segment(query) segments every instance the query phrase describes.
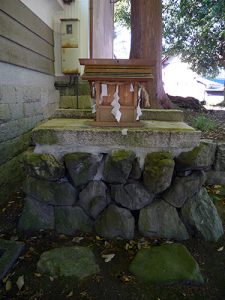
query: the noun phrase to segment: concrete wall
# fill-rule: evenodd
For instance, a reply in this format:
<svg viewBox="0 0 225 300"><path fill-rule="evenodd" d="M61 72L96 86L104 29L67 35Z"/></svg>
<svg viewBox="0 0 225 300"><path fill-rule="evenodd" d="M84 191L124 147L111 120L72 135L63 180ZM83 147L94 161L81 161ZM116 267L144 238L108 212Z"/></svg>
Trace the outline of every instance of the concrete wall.
<svg viewBox="0 0 225 300"><path fill-rule="evenodd" d="M7 200L9 194L20 186L23 179L24 175L21 165L22 153L27 149L30 144L30 132L38 123L52 115L58 106L59 96L54 87L54 72L53 31L39 18L19 0L1 0L0 3L0 203Z"/></svg>

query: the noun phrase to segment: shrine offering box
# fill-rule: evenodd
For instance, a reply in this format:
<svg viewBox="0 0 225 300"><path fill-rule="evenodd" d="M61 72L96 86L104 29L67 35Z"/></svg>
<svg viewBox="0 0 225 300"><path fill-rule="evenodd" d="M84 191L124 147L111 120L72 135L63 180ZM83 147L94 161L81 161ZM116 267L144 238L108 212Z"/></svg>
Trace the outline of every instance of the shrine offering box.
<svg viewBox="0 0 225 300"><path fill-rule="evenodd" d="M80 59L80 64L85 66L84 73L81 79L88 80L94 90L95 100L96 120L93 125L100 126L140 126L139 118L141 114L140 103L140 98L142 86L143 83L153 79L153 64L146 60L138 59L123 59L119 60L115 59Z"/></svg>

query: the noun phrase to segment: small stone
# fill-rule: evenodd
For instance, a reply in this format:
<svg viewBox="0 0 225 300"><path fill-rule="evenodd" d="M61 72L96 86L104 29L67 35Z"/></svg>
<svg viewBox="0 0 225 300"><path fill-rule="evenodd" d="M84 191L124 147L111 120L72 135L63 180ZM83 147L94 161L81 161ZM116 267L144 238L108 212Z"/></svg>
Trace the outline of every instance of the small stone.
<svg viewBox="0 0 225 300"><path fill-rule="evenodd" d="M205 173L202 171L194 171L190 176L182 177L177 177L173 180L172 184L169 189L164 192L162 196L164 200L175 207L179 208L182 207L186 200L190 198L199 191L204 183L205 183L206 177Z"/></svg>
<svg viewBox="0 0 225 300"><path fill-rule="evenodd" d="M89 153L82 153L78 152L76 153L72 153L65 155L64 159L65 161L66 167L73 182L76 187L84 185L93 180L95 175L96 175L98 167L102 159L102 155L93 155Z"/></svg>
<svg viewBox="0 0 225 300"><path fill-rule="evenodd" d="M160 237L168 239L185 240L189 238L189 236L185 227L178 215L177 210L172 206L160 199L159 199L154 202L140 211L138 226L140 232L143 236L150 237Z"/></svg>
<svg viewBox="0 0 225 300"><path fill-rule="evenodd" d="M213 164L214 163L217 144L211 140L201 140L201 142L199 146L195 148L191 151L182 153L175 159L176 165L176 169L180 171L181 170L205 170L210 168Z"/></svg>
<svg viewBox="0 0 225 300"><path fill-rule="evenodd" d="M133 239L134 233L135 221L132 215L129 210L122 208L118 207L115 205L111 204L99 215L95 223L95 229L98 235L111 239L115 238L132 239Z"/></svg>
<svg viewBox="0 0 225 300"><path fill-rule="evenodd" d="M55 227L57 232L63 234L70 235L74 235L77 231L86 232L92 232L93 230L93 223L90 219L85 213L82 208L78 207L74 206L76 207L55 207Z"/></svg>
<svg viewBox="0 0 225 300"><path fill-rule="evenodd" d="M216 171L220 171L225 172L225 143L219 143L218 146L217 150L216 159L215 163L214 168Z"/></svg>
<svg viewBox="0 0 225 300"><path fill-rule="evenodd" d="M30 152L26 152L24 155L24 166L26 171L30 176L34 177L51 181L56 181L63 177L65 174L65 170L64 165L57 160L53 155L47 154L39 154Z"/></svg>
<svg viewBox="0 0 225 300"><path fill-rule="evenodd" d="M196 232L203 236L206 241L217 241L224 233L222 223L220 218L217 212L217 210L209 196L205 188L202 188L199 193L195 195L185 203L181 210L182 217L185 223L192 233Z"/></svg>
<svg viewBox="0 0 225 300"><path fill-rule="evenodd" d="M34 231L50 229L54 229L54 211L53 207L42 203L38 201L31 198L27 198L25 202L25 205L21 216L19 220L18 227L19 230L26 231Z"/></svg>
<svg viewBox="0 0 225 300"><path fill-rule="evenodd" d="M108 183L116 184L117 183L126 183L132 169L132 166L135 159L135 153L129 150L113 150L112 153L107 156L104 167L103 174L103 180L107 182Z"/></svg>
<svg viewBox="0 0 225 300"><path fill-rule="evenodd" d="M100 272L99 266L95 262L94 254L90 248L74 246L75 247L66 247L58 248L45 252L41 255L40 259L37 264L37 268L38 272L45 273L53 277L57 276L62 277L73 276L79 279L82 279Z"/></svg>
<svg viewBox="0 0 225 300"><path fill-rule="evenodd" d="M167 152L158 152L154 153L150 153L146 156L145 160L143 176L143 181L146 188L151 192L157 194L155 193L160 193L167 189L170 186L173 174L175 164L173 159L171 153Z"/></svg>
<svg viewBox="0 0 225 300"><path fill-rule="evenodd" d="M107 187L103 182L99 181L91 181L82 191L79 195L79 200L78 205L81 206L88 215L95 219L99 214L99 213L103 211L109 203L108 200L109 200L106 193Z"/></svg>
<svg viewBox="0 0 225 300"><path fill-rule="evenodd" d="M154 195L147 191L144 186L140 183L138 182L134 182L136 183L131 183L124 186L125 185L119 185L111 186L111 189L114 200L118 203L122 205L122 206L131 210L138 210L149 204L153 201L154 197Z"/></svg>
<svg viewBox="0 0 225 300"><path fill-rule="evenodd" d="M78 195L77 190L67 181L69 180L63 180L55 182L51 182L30 177L28 177L25 182L23 189L25 193L33 198L42 202L56 206L61 206L72 205L77 201Z"/></svg>
<svg viewBox="0 0 225 300"><path fill-rule="evenodd" d="M131 264L129 268L130 272L144 281L155 284L188 283L201 284L205 283L201 274L199 266L195 260L191 255L185 246L178 244L168 244L160 246L156 246L149 248L140 249Z"/></svg>

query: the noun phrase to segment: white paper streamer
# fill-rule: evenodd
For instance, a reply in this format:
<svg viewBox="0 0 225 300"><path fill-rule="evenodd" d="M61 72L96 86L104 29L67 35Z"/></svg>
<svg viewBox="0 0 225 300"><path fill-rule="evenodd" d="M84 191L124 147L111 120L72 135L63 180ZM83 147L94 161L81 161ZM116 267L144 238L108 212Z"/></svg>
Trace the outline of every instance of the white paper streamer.
<svg viewBox="0 0 225 300"><path fill-rule="evenodd" d="M141 115L142 115L142 111L140 107L141 99L141 94L142 88L139 88L138 93L138 101L137 105L138 103L137 108L137 115L136 120L138 121L139 120Z"/></svg>
<svg viewBox="0 0 225 300"><path fill-rule="evenodd" d="M107 96L108 96L108 93L107 84L101 84L101 93L102 97Z"/></svg>
<svg viewBox="0 0 225 300"><path fill-rule="evenodd" d="M92 107L92 113L96 113L96 105L95 103Z"/></svg>
<svg viewBox="0 0 225 300"><path fill-rule="evenodd" d="M130 85L130 92L134 92L134 88L132 82Z"/></svg>
<svg viewBox="0 0 225 300"><path fill-rule="evenodd" d="M114 116L117 121L117 122L121 122L120 121L122 115L119 109L120 109L119 99L120 99L118 92L118 85L116 88L115 94L114 92L113 100L111 104L111 105L113 108L111 112Z"/></svg>

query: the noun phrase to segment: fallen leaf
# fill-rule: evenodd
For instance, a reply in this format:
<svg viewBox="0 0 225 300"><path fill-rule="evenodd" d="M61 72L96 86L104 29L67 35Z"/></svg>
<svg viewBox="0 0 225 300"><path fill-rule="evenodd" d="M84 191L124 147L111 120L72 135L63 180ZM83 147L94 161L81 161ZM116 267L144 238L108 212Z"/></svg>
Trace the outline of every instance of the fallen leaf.
<svg viewBox="0 0 225 300"><path fill-rule="evenodd" d="M49 278L52 283L54 281L54 277L50 276Z"/></svg>
<svg viewBox="0 0 225 300"><path fill-rule="evenodd" d="M8 280L7 280L5 285L5 289L7 292L11 290L12 286L12 283L10 279Z"/></svg>
<svg viewBox="0 0 225 300"><path fill-rule="evenodd" d="M34 273L35 276L39 278L43 275L39 273Z"/></svg>
<svg viewBox="0 0 225 300"><path fill-rule="evenodd" d="M24 284L24 276L23 275L19 277L18 278L16 283L19 290L21 290L23 288Z"/></svg>
<svg viewBox="0 0 225 300"><path fill-rule="evenodd" d="M222 252L224 250L224 246L221 247L217 249L218 252Z"/></svg>
<svg viewBox="0 0 225 300"><path fill-rule="evenodd" d="M105 261L107 263L111 261L115 256L115 254L103 254L102 257Z"/></svg>
<svg viewBox="0 0 225 300"><path fill-rule="evenodd" d="M73 296L73 291L71 291L66 297L68 298Z"/></svg>
<svg viewBox="0 0 225 300"><path fill-rule="evenodd" d="M101 236L96 236L96 240L101 241L105 239L100 237Z"/></svg>
<svg viewBox="0 0 225 300"><path fill-rule="evenodd" d="M83 237L74 237L72 240L72 242L79 243L85 238Z"/></svg>

